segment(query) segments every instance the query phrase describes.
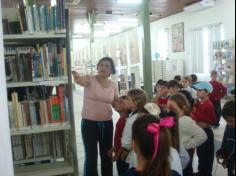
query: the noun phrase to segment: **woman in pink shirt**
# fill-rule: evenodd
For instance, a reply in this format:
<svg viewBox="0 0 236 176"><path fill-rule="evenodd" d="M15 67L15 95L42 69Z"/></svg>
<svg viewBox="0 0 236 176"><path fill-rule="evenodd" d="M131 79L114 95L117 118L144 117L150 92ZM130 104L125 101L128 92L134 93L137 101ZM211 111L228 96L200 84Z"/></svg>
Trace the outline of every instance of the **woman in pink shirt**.
<svg viewBox="0 0 236 176"><path fill-rule="evenodd" d="M94 76L81 76L75 72L72 72L76 83L84 87L84 103L82 113L82 135L85 151L84 176L98 176L97 166L98 144L99 143L100 154L101 158L101 168L102 176L113 176L113 166L112 159L107 155L108 151L112 148L113 138L113 132L112 109L112 105L118 98L118 93L116 84L109 80L110 75L116 73L114 62L111 58L107 57L103 58L99 61L97 66L98 74Z"/></svg>

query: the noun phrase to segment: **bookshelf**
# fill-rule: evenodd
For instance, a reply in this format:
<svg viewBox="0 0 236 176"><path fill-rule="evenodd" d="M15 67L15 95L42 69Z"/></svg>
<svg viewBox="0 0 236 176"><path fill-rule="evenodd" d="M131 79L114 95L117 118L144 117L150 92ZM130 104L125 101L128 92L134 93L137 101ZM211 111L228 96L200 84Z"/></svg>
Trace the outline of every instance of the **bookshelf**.
<svg viewBox="0 0 236 176"><path fill-rule="evenodd" d="M228 92L229 93L234 87L235 89L235 40L234 39L230 40L218 41L213 43L214 61L215 70L217 71L220 81L221 81L227 86Z"/></svg>
<svg viewBox="0 0 236 176"><path fill-rule="evenodd" d="M4 40L7 41L27 40L31 40L40 39L38 40L47 39L59 39L63 38L66 39L66 34L62 34L50 33L43 33L39 34L10 34L12 35L8 34L4 35Z"/></svg>
<svg viewBox="0 0 236 176"><path fill-rule="evenodd" d="M74 176L78 176L78 170L73 109L72 83L71 70L70 47L68 19L68 10L64 8L64 0L57 0L57 5L51 7L48 3L29 0L25 1L21 0L13 3L19 3L19 7L15 9L19 21L15 21L14 24L20 24L20 31L15 31L18 33L11 33L16 30L7 30L8 21L7 14L3 15L4 19L3 28L5 33L3 37L4 43L4 57L7 83L8 103L9 120L13 160L14 162L14 171L16 176L54 176L59 175ZM38 14L40 18L36 18Z"/></svg>

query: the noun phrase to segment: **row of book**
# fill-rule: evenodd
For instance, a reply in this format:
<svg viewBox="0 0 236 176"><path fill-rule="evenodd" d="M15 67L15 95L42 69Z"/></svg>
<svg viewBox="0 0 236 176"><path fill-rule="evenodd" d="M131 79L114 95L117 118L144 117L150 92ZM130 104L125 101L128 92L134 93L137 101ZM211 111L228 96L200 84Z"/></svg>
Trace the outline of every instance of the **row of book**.
<svg viewBox="0 0 236 176"><path fill-rule="evenodd" d="M13 160L16 161L27 160L32 159L36 159L40 157L48 157L53 159L54 160L62 159L64 155L63 144L64 137L62 132L53 132L51 133L46 133L30 135L18 136L12 136L11 138L12 146Z"/></svg>
<svg viewBox="0 0 236 176"><path fill-rule="evenodd" d="M9 101L8 104L9 115L10 127L13 129L22 129L42 127L50 125L50 124L61 123L67 122L70 115L68 104L68 99L64 94L64 88L63 86L59 86L58 88L57 86L57 95L55 95L51 96L46 99L31 101L19 101L18 97L18 93L16 92L11 93L11 97L12 101Z"/></svg>
<svg viewBox="0 0 236 176"><path fill-rule="evenodd" d="M19 2L18 9L16 9L16 13L18 17L19 22L10 22L6 19L3 20L3 28L4 34L11 34L17 29L13 30L12 31L12 27L20 29L20 33L26 32L30 33L41 32L65 32L66 25L65 16L65 7L64 0L56 0L56 4L55 6L43 5L37 4L36 1L30 0L19 0ZM16 32L19 33L19 30Z"/></svg>
<svg viewBox="0 0 236 176"><path fill-rule="evenodd" d="M36 48L30 46L22 48L23 47L5 47L5 63L7 82L27 82L38 81L51 80L56 77L67 76L67 70L66 49L60 44L51 42L41 45L37 44Z"/></svg>

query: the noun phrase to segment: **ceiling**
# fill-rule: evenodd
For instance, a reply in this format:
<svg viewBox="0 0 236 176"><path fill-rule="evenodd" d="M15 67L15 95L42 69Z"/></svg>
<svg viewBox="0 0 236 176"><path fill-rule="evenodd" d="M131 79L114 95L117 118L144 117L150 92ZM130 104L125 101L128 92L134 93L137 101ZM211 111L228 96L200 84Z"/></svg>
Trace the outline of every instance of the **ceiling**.
<svg viewBox="0 0 236 176"><path fill-rule="evenodd" d="M81 0L77 6L70 6L70 10L71 26L73 30L77 24L87 24L87 13L93 11L91 10L96 10L97 15L96 18L96 23L114 23L121 18L127 18L140 19L140 9L141 9L140 5L136 5L126 4L117 3L116 0ZM150 21L154 21L176 14L182 12L184 7L193 3L201 1L199 0L150 0ZM135 27L135 26L129 27L121 29L122 31ZM75 29L74 32L76 33ZM96 31L96 25L95 28Z"/></svg>

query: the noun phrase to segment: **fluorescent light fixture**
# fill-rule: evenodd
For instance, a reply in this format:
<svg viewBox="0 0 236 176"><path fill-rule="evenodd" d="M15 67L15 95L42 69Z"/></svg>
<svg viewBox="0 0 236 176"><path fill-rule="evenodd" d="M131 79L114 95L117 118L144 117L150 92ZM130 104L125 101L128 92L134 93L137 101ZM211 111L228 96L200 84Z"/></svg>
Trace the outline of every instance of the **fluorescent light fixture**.
<svg viewBox="0 0 236 176"><path fill-rule="evenodd" d="M126 4L139 4L143 1L141 0L117 0L117 3Z"/></svg>
<svg viewBox="0 0 236 176"><path fill-rule="evenodd" d="M74 33L79 34L89 34L90 33L90 29L88 24L76 24L74 28Z"/></svg>
<svg viewBox="0 0 236 176"><path fill-rule="evenodd" d="M119 24L113 23L115 24L107 24L104 26L105 32L110 34L111 33L119 33L123 30L121 30L121 26Z"/></svg>
<svg viewBox="0 0 236 176"><path fill-rule="evenodd" d="M119 21L119 23L136 23L137 24L138 23L138 19L136 18L120 18Z"/></svg>
<svg viewBox="0 0 236 176"><path fill-rule="evenodd" d="M57 5L56 0L51 0L51 6L56 6Z"/></svg>
<svg viewBox="0 0 236 176"><path fill-rule="evenodd" d="M215 6L215 0L202 0L202 1L195 3L192 4L184 7L183 10L189 12L195 12L207 9Z"/></svg>
<svg viewBox="0 0 236 176"><path fill-rule="evenodd" d="M97 31L95 32L94 33L94 37L97 38L108 38L109 36L109 34L105 32L101 31Z"/></svg>

